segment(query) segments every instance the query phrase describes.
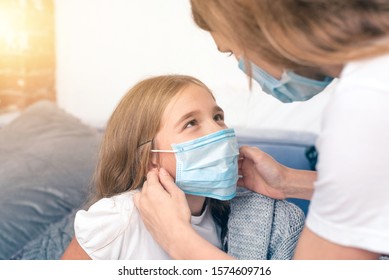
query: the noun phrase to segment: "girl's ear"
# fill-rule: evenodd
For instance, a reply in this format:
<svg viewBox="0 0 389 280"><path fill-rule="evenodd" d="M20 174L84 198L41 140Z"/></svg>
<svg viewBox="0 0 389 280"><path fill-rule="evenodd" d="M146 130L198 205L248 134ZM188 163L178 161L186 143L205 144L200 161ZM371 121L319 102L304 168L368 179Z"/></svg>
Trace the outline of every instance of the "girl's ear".
<svg viewBox="0 0 389 280"><path fill-rule="evenodd" d="M156 168L159 169L159 162L158 164L159 160L158 153L152 152L150 154L150 159L148 165L148 171L149 171Z"/></svg>

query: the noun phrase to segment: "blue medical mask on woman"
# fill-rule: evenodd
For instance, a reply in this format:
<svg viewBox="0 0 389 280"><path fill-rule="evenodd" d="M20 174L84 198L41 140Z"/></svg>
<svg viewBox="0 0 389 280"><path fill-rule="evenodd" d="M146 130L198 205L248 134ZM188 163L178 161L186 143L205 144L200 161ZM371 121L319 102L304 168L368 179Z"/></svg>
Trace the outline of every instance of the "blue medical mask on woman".
<svg viewBox="0 0 389 280"><path fill-rule="evenodd" d="M187 194L214 198L220 200L228 200L233 198L236 193L236 187L238 179L238 161L239 149L235 133L233 129L225 129L193 140L178 144L171 144L173 150L152 150L152 152L170 152L175 153L176 161L176 184Z"/></svg>
<svg viewBox="0 0 389 280"><path fill-rule="evenodd" d="M296 101L305 101L310 99L325 89L331 82L333 78L328 76L322 81L307 78L288 70L283 73L280 80L278 80L257 66L253 63L251 63L252 75L253 79L259 83L263 91L271 95L281 101L281 102L288 103ZM247 74L242 57L239 61L239 68Z"/></svg>

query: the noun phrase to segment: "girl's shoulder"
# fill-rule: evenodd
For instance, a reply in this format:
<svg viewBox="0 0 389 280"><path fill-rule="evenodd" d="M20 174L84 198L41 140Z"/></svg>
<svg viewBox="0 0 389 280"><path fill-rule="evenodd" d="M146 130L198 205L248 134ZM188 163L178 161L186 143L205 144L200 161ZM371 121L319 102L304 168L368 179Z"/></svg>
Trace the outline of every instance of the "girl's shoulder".
<svg viewBox="0 0 389 280"><path fill-rule="evenodd" d="M120 244L126 235L125 232L130 231L138 227L140 222L138 212L133 202L133 195L136 191L130 191L112 197L100 199L90 207L87 211L83 210L78 211L75 218L75 234L78 241L82 248L94 259L118 258L117 254L121 251L111 249L118 247L114 244Z"/></svg>
<svg viewBox="0 0 389 280"><path fill-rule="evenodd" d="M133 210L135 206L133 200L133 195L139 190L132 190L134 191L129 191L110 197L106 197L99 200L90 206L90 208L86 211L91 213L98 212L103 212L102 213L106 212L111 214L115 212L119 213L124 212L132 211Z"/></svg>

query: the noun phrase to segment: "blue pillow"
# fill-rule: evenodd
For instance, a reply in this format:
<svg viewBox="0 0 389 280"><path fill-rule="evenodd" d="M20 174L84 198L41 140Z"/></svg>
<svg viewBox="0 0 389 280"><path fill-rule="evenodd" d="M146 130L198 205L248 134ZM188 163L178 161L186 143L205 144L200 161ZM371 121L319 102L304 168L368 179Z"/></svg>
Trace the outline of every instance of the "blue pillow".
<svg viewBox="0 0 389 280"><path fill-rule="evenodd" d="M40 236L52 224L60 221L75 209L79 208L87 198L91 179L97 160L98 149L101 136L98 131L82 123L76 118L68 114L49 101L42 101L32 105L11 123L0 129L0 259L8 259L21 250L26 244Z"/></svg>

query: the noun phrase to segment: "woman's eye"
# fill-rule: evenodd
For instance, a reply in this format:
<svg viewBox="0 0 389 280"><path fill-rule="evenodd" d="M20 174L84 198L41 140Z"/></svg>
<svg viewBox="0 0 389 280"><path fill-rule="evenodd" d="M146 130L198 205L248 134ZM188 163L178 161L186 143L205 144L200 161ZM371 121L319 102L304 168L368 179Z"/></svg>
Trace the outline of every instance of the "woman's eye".
<svg viewBox="0 0 389 280"><path fill-rule="evenodd" d="M224 115L222 114L218 114L214 116L214 120L217 121L224 121Z"/></svg>

